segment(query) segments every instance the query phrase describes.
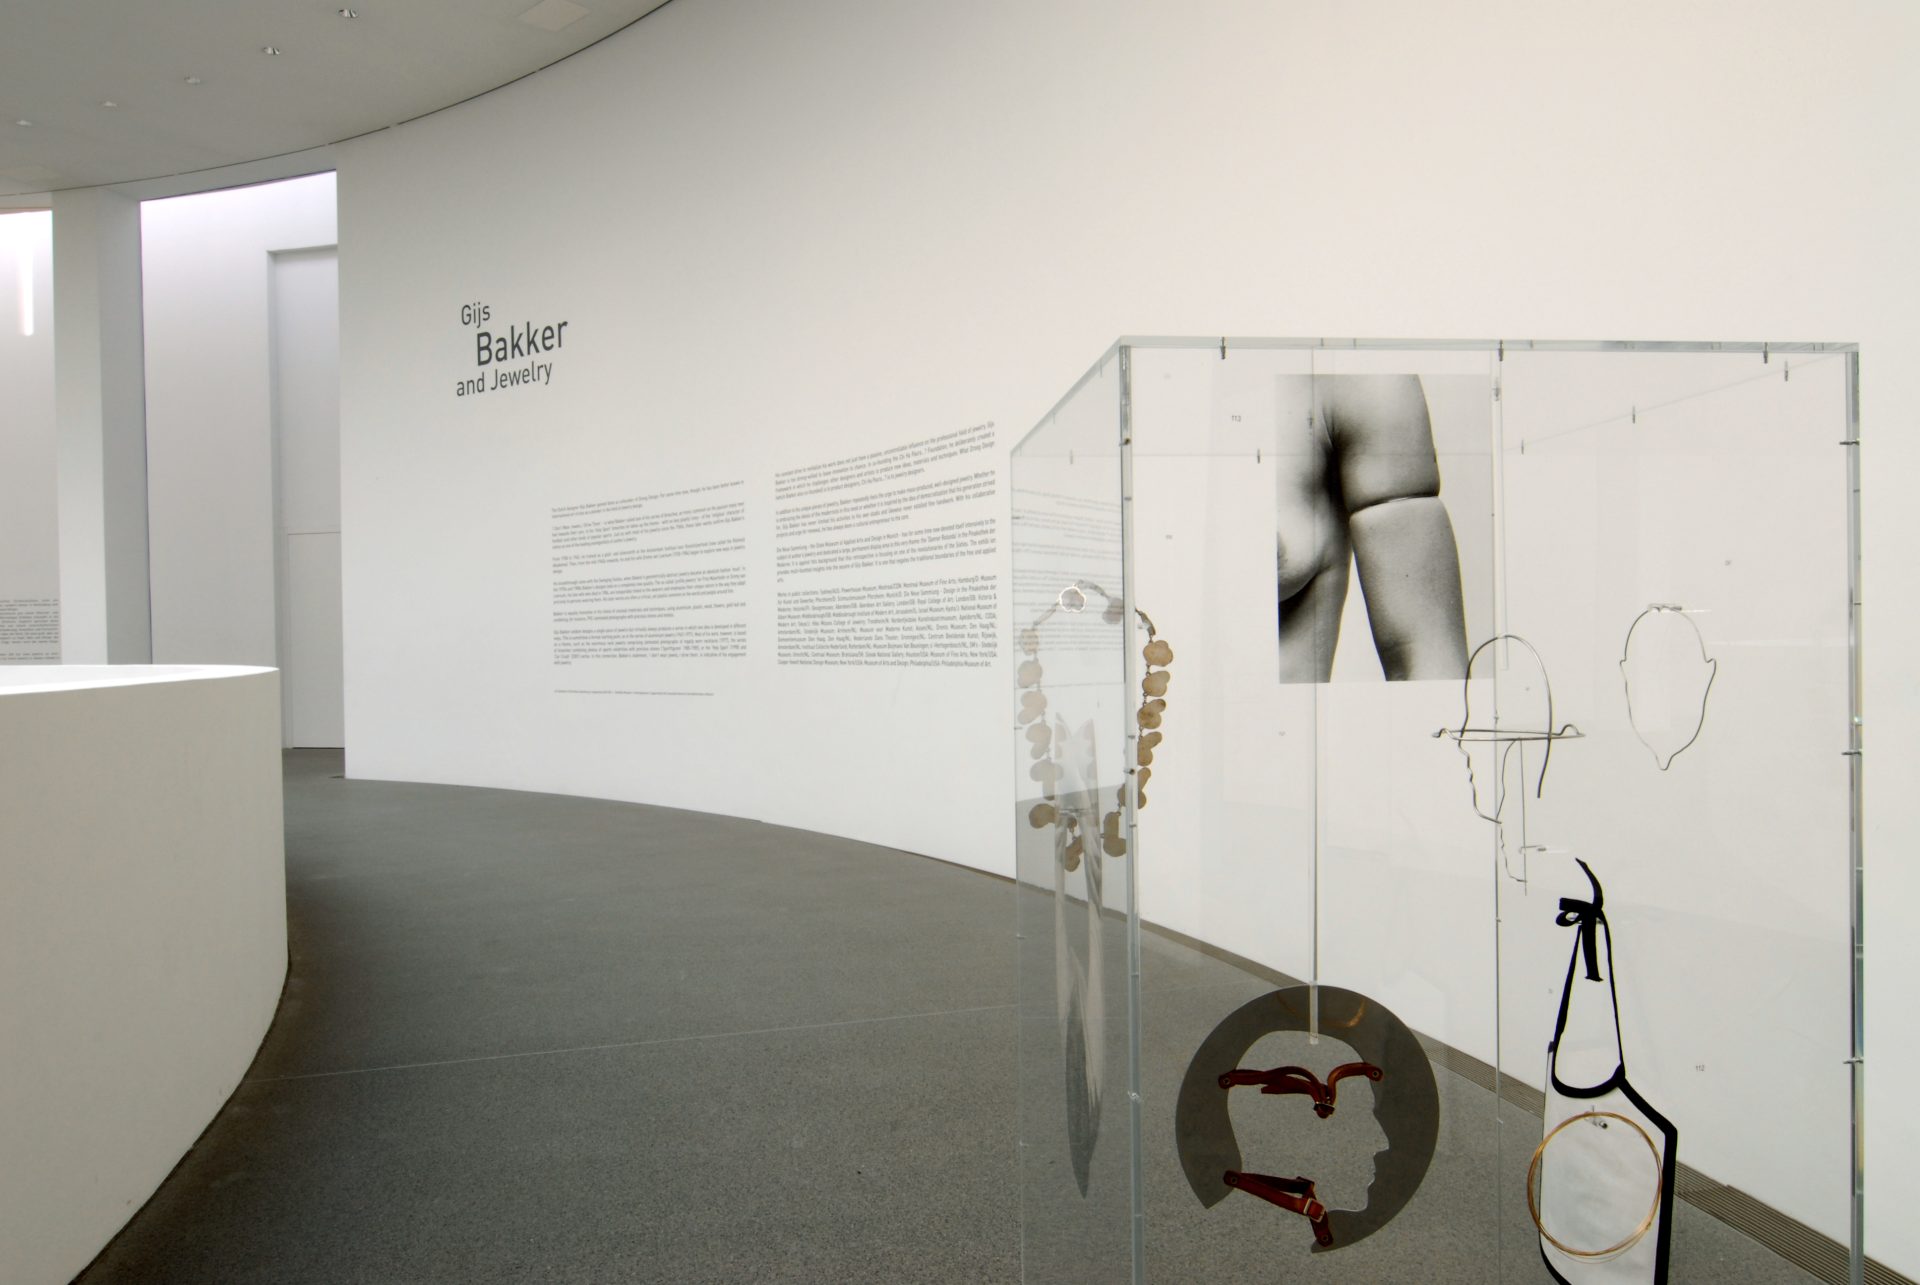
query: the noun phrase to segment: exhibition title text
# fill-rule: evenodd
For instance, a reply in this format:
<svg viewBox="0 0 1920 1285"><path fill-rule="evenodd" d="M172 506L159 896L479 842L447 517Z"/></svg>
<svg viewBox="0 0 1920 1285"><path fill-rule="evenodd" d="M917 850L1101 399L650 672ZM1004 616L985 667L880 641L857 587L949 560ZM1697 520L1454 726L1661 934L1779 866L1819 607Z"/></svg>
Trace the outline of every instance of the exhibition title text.
<svg viewBox="0 0 1920 1285"><path fill-rule="evenodd" d="M477 301L460 305L460 324L474 329L476 375L457 380L456 396L464 397L505 390L544 387L552 383L555 361L540 358L563 349L568 321L545 323L529 321L509 325L502 333L484 327L492 321L491 305Z"/></svg>

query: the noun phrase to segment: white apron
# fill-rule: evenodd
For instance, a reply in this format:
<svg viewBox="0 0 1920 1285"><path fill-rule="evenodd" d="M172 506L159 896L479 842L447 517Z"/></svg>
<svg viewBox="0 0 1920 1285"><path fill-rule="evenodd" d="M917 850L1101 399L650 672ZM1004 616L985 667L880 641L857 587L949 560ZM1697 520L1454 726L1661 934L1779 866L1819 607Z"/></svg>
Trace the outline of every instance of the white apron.
<svg viewBox="0 0 1920 1285"><path fill-rule="evenodd" d="M1663 1285L1668 1279L1678 1129L1649 1104L1627 1080L1620 1030L1609 925L1604 913L1602 888L1585 861L1578 862L1592 886L1592 901L1562 898L1556 923L1577 929L1548 1056L1543 1138L1529 1171L1529 1204L1541 1232L1541 1255L1553 1279L1566 1285ZM1599 966L1604 942L1605 991Z"/></svg>

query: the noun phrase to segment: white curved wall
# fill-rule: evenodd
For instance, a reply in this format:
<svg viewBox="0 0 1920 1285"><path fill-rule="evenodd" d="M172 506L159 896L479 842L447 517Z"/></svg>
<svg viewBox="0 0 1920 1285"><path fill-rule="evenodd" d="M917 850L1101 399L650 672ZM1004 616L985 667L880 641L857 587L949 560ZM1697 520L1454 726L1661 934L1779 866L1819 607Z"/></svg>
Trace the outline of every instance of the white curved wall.
<svg viewBox="0 0 1920 1285"><path fill-rule="evenodd" d="M190 666L0 669L0 1059L0 1154L34 1162L0 1164L0 1276L29 1285L67 1281L88 1263L165 1178L239 1083L273 1017L287 964L277 685L275 671Z"/></svg>
<svg viewBox="0 0 1920 1285"><path fill-rule="evenodd" d="M1872 1080L1887 1103L1920 1060L1920 1038L1905 1021L1920 949L1890 918L1920 880L1892 860L1920 825L1920 799L1887 786L1920 765L1920 696L1903 672L1920 639L1920 591L1872 554L1909 541L1899 480L1920 471L1920 439L1896 429L1920 416L1920 318L1911 307L1920 198L1898 145L1920 118L1920 14L1887 4L1821 13L1781 0L1727 10L1636 1L1589 12L1510 4L1085 4L680 0L619 37L484 99L340 148L344 558L349 761L354 774L582 792L761 817L1008 870L1006 670L779 665L774 475L991 420L1003 452L1120 333L1855 340L1862 344L1868 489L1870 769ZM631 663L586 685L555 678L550 645L550 512L556 505L738 481L745 499L747 653L739 659ZM487 301L506 321L570 321L551 384L463 401L455 381L475 371L468 301ZM1875 1210L1902 1206L1920 1122L1874 1115ZM1879 1217L1870 1250L1891 1263L1920 1269L1920 1227Z"/></svg>

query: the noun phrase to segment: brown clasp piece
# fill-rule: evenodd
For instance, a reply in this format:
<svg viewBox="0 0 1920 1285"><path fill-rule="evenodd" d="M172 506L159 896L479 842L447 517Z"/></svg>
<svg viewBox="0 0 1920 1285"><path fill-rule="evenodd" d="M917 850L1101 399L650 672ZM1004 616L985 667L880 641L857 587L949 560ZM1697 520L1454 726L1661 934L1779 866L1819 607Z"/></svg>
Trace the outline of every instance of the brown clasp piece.
<svg viewBox="0 0 1920 1285"><path fill-rule="evenodd" d="M1316 1240L1321 1246L1331 1246L1333 1238L1325 1207L1317 1198L1314 1183L1305 1177L1285 1178L1229 1170L1222 1175L1225 1184L1307 1218L1313 1229Z"/></svg>
<svg viewBox="0 0 1920 1285"><path fill-rule="evenodd" d="M1323 1119L1331 1116L1335 1111L1338 1081L1351 1076L1362 1075L1374 1082L1382 1080L1384 1072L1375 1065L1362 1061L1343 1064L1333 1069L1324 1083L1304 1067L1289 1065L1266 1071L1237 1069L1219 1076L1220 1088L1259 1085L1263 1094L1305 1094L1312 1100L1316 1114Z"/></svg>

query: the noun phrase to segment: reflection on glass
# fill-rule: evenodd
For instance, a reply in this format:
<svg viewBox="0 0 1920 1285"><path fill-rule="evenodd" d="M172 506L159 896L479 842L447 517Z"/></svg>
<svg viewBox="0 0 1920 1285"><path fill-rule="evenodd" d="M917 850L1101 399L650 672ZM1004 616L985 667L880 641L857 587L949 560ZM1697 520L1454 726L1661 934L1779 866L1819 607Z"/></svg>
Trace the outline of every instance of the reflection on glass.
<svg viewBox="0 0 1920 1285"><path fill-rule="evenodd" d="M1100 620L1111 626L1124 616L1121 603L1094 583L1077 581L1064 587L1047 610L1020 634L1019 645L1025 656L1015 671L1022 698L1017 721L1024 724L1032 764L1028 774L1040 787L1042 798L1027 811L1028 825L1051 833L1055 858L1052 864L1056 1002L1060 1020L1068 1138L1076 1187L1086 1196L1100 1130L1105 1064L1107 998L1104 960L1106 863L1092 856L1096 836L1099 855L1117 859L1128 854L1122 827L1127 785L1118 787L1105 811L1098 755L1099 729L1092 720L1072 725L1051 709L1042 685L1046 670L1040 658L1042 633L1057 614L1076 617L1097 601ZM1135 718L1142 728L1158 726L1170 680L1171 646L1158 636L1149 616L1135 611L1147 639L1143 649L1142 705ZM1141 808L1159 731L1148 731L1138 740L1132 785ZM1084 867L1077 897L1070 892L1067 878Z"/></svg>

